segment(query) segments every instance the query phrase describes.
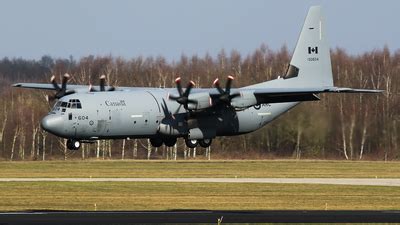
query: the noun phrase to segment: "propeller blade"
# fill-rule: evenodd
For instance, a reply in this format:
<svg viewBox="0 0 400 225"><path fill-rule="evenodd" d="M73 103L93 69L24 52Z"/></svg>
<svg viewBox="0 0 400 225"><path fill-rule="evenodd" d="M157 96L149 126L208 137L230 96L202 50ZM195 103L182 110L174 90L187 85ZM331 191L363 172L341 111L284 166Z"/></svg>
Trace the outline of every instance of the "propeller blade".
<svg viewBox="0 0 400 225"><path fill-rule="evenodd" d="M188 98L187 103L196 104L198 103L198 101L193 99L189 99Z"/></svg>
<svg viewBox="0 0 400 225"><path fill-rule="evenodd" d="M224 90L220 87L219 79L217 78L216 78L213 83L214 87L216 87L218 91L220 94L224 94Z"/></svg>
<svg viewBox="0 0 400 225"><path fill-rule="evenodd" d="M48 103L53 102L56 98L52 95L46 95L46 99Z"/></svg>
<svg viewBox="0 0 400 225"><path fill-rule="evenodd" d="M183 105L179 105L179 107L177 109L172 116L173 118L175 117L173 115L174 115L178 114L182 106Z"/></svg>
<svg viewBox="0 0 400 225"><path fill-rule="evenodd" d="M195 86L195 83L192 81L191 80L188 84L184 93L183 96L188 97L192 88Z"/></svg>
<svg viewBox="0 0 400 225"><path fill-rule="evenodd" d="M236 93L231 95L230 94L230 99L236 98L237 97L241 95L240 93Z"/></svg>
<svg viewBox="0 0 400 225"><path fill-rule="evenodd" d="M100 91L103 92L105 91L105 79L106 79L105 75L102 75L100 78Z"/></svg>
<svg viewBox="0 0 400 225"><path fill-rule="evenodd" d="M69 80L70 76L70 75L66 73L67 74L64 74L62 81L61 91L65 92L68 80Z"/></svg>
<svg viewBox="0 0 400 225"><path fill-rule="evenodd" d="M54 74L51 78L51 80L50 80L52 84L56 91L60 91L62 89L60 87L55 80L55 76Z"/></svg>
<svg viewBox="0 0 400 225"><path fill-rule="evenodd" d="M232 82L234 79L234 77L230 75L229 74L226 84L225 93L229 95L230 93Z"/></svg>
<svg viewBox="0 0 400 225"><path fill-rule="evenodd" d="M172 100L176 100L175 101L179 99L180 97L175 96L171 95L170 96L169 94L168 99Z"/></svg>
<svg viewBox="0 0 400 225"><path fill-rule="evenodd" d="M179 77L175 79L175 81L178 91L179 95L182 96L183 94L183 92L181 84L181 77Z"/></svg>

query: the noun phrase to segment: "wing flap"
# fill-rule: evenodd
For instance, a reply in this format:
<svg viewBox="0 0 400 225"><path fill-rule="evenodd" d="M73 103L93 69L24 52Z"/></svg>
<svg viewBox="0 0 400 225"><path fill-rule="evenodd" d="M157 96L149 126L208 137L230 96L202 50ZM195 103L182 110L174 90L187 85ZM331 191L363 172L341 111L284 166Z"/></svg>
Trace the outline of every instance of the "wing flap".
<svg viewBox="0 0 400 225"><path fill-rule="evenodd" d="M310 101L317 101L321 99L315 94L288 94L284 95L282 94L280 95L256 95L257 102L258 104L265 103L276 103L291 102Z"/></svg>

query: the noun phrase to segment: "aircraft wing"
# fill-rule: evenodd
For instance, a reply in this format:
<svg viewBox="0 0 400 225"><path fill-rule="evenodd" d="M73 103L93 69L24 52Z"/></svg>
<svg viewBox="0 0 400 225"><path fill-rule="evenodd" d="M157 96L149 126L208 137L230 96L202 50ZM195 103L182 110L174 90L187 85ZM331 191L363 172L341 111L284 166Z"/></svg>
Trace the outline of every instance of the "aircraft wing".
<svg viewBox="0 0 400 225"><path fill-rule="evenodd" d="M48 83L17 83L12 85L13 87L28 88L34 89L49 90L55 90L55 88L52 84ZM84 88L88 88L88 86L84 85L71 85L69 84L67 89L70 90L75 90Z"/></svg>
<svg viewBox="0 0 400 225"><path fill-rule="evenodd" d="M47 90L55 90L55 87L50 83L16 83L12 85L13 87L26 88L32 89ZM66 90L75 91L85 91L89 90L90 85L82 85L68 84ZM161 88L143 87L115 87L115 89L120 91L123 90L158 90ZM105 86L106 90L112 86ZM99 86L93 86L94 88L99 89Z"/></svg>

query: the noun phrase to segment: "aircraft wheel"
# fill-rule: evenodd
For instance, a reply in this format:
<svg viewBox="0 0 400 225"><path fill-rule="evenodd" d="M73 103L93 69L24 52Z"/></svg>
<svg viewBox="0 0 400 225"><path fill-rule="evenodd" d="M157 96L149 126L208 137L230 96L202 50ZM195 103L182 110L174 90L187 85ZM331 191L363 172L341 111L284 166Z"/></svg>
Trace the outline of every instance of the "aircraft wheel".
<svg viewBox="0 0 400 225"><path fill-rule="evenodd" d="M177 140L176 138L168 138L164 140L164 144L168 147L172 147L176 144Z"/></svg>
<svg viewBox="0 0 400 225"><path fill-rule="evenodd" d="M198 146L198 140L194 140L194 139L192 140L185 138L185 142L186 146L190 148L194 148Z"/></svg>
<svg viewBox="0 0 400 225"><path fill-rule="evenodd" d="M67 148L70 150L78 150L80 148L81 144L78 140L76 140L68 139L67 142Z"/></svg>
<svg viewBox="0 0 400 225"><path fill-rule="evenodd" d="M161 147L163 143L163 140L160 138L150 138L150 142L153 147Z"/></svg>
<svg viewBox="0 0 400 225"><path fill-rule="evenodd" d="M199 145L204 148L206 148L210 146L212 142L212 139L203 139L199 141Z"/></svg>
<svg viewBox="0 0 400 225"><path fill-rule="evenodd" d="M73 150L72 140L68 139L66 144L68 149L71 150Z"/></svg>

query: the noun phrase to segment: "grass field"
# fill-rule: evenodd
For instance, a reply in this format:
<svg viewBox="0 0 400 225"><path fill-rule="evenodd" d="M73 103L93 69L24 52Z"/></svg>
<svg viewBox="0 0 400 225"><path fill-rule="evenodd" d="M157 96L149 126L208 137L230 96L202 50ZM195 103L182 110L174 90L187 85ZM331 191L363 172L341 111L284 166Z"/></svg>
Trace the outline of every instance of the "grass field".
<svg viewBox="0 0 400 225"><path fill-rule="evenodd" d="M238 177L255 178L259 177L292 178L395 178L400 178L400 162L372 162L322 161L300 161L290 160L286 161L272 160L266 161L73 161L19 162L0 162L0 177L4 178L11 177L101 177L212 177L221 178Z"/></svg>
<svg viewBox="0 0 400 225"><path fill-rule="evenodd" d="M178 209L243 209L260 209L286 209L297 210L326 209L330 210L349 209L392 210L400 210L400 188L396 187L330 185L288 184L181 183L140 182L0 182L0 211L29 210L155 210ZM298 177L376 178L400 178L400 163L323 161L159 161L54 161L50 162L0 162L0 177L154 177Z"/></svg>
<svg viewBox="0 0 400 225"><path fill-rule="evenodd" d="M155 210L180 209L227 209L231 210L262 209L313 209L317 210L352 209L400 209L400 189L396 187L339 186L331 185L269 184L244 184L202 183L159 183L155 182L143 183L97 182L93 183L71 182L25 182L19 183L12 182L0 184L0 210L21 210L40 209L63 210Z"/></svg>

